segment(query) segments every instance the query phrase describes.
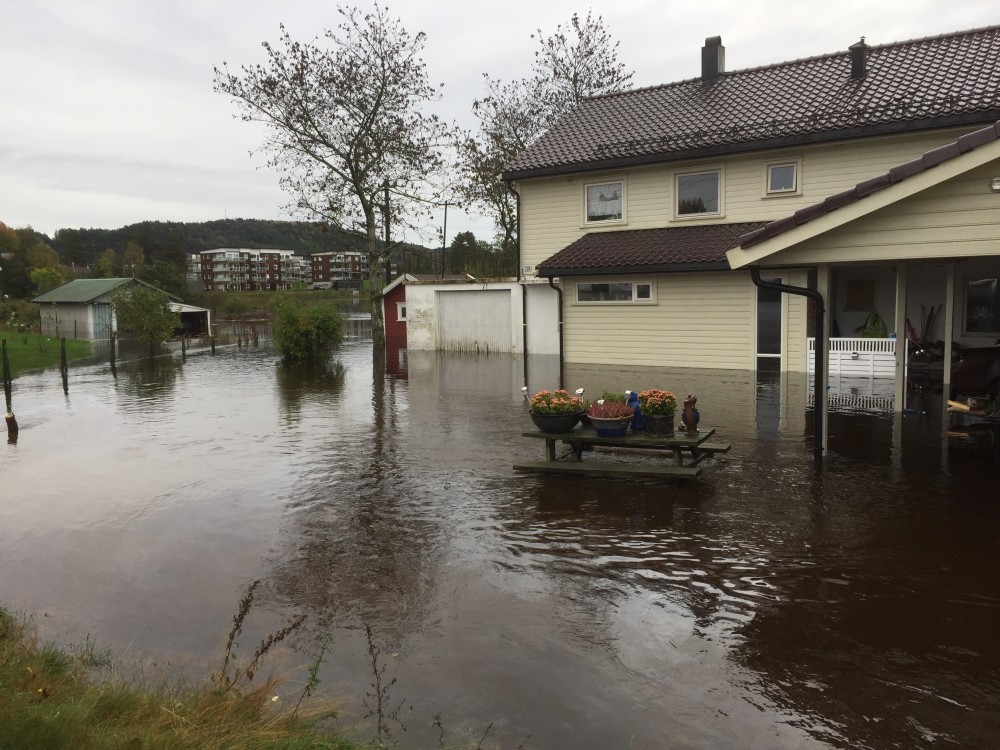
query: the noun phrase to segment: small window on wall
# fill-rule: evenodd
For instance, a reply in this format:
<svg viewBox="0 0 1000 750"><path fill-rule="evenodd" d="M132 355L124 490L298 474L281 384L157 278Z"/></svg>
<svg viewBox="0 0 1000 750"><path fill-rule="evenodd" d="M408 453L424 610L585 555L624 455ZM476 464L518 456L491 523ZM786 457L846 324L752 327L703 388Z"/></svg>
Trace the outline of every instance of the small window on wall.
<svg viewBox="0 0 1000 750"><path fill-rule="evenodd" d="M397 321L405 322L407 319L407 309L405 303L397 303Z"/></svg>
<svg viewBox="0 0 1000 750"><path fill-rule="evenodd" d="M799 180L800 164L797 160L780 163L765 164L765 191L767 196L776 196L800 194Z"/></svg>
<svg viewBox="0 0 1000 750"><path fill-rule="evenodd" d="M585 185L585 219L587 224L604 223L624 223L625 189L624 180Z"/></svg>
<svg viewBox="0 0 1000 750"><path fill-rule="evenodd" d="M616 303L644 303L649 304L653 301L652 282L604 282L600 283L577 283L577 303L599 303L603 302Z"/></svg>
<svg viewBox="0 0 1000 750"><path fill-rule="evenodd" d="M703 172L677 175L675 180L676 194L676 202L675 209L677 217L691 217L701 215L721 215L721 170L712 170Z"/></svg>

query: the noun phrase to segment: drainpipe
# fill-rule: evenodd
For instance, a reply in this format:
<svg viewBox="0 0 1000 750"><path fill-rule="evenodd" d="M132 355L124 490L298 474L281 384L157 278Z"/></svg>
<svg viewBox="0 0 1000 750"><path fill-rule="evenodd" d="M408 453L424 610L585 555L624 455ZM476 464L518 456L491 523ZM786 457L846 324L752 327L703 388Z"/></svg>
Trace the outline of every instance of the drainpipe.
<svg viewBox="0 0 1000 750"><path fill-rule="evenodd" d="M816 290L761 280L759 266L749 266L751 278L756 287L807 297L817 303L814 316L816 333L814 389L814 459L817 465L822 464L823 454L823 419L826 394L824 386L826 378L819 375L826 371L826 354L828 344L825 333L825 310L823 295Z"/></svg>
<svg viewBox="0 0 1000 750"><path fill-rule="evenodd" d="M549 276L548 279L549 286L558 294L558 327L559 349L559 388L564 389L564 353L563 330L564 323L563 320L563 295L561 289L553 284L553 277Z"/></svg>
<svg viewBox="0 0 1000 750"><path fill-rule="evenodd" d="M516 196L517 240L517 248L515 260L516 264L516 278L521 290L522 324L523 378L523 385L528 386L528 335L526 285L522 279L521 251L520 247L521 229L520 224L521 214L520 210L521 196L515 185L515 181L511 180L506 182L508 187Z"/></svg>

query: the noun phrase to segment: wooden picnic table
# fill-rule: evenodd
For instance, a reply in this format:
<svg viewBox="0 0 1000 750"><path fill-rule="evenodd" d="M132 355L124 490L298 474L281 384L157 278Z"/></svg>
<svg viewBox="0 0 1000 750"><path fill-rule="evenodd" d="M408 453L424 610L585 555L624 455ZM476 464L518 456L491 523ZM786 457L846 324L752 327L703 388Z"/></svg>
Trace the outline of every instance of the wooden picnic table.
<svg viewBox="0 0 1000 750"><path fill-rule="evenodd" d="M514 470L559 473L570 473L611 476L666 477L689 479L697 477L701 472L700 463L708 456L729 450L729 444L709 442L715 432L714 428L701 427L696 435L689 436L683 431L661 436L631 431L620 437L600 437L592 427L580 427L569 431L555 434L534 430L522 432L523 437L545 440L545 460L521 462L513 466ZM591 446L611 447L658 451L672 457L672 462L614 463L603 461L583 461L583 453ZM556 444L560 442L567 444L570 449L563 456L557 456Z"/></svg>

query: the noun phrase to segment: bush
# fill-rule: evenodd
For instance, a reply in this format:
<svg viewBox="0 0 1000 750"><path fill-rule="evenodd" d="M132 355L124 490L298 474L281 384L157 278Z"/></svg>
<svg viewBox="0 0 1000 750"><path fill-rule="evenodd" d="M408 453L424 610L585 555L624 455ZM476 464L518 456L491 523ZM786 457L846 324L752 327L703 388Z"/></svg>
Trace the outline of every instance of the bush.
<svg viewBox="0 0 1000 750"><path fill-rule="evenodd" d="M276 348L287 361L312 362L325 361L340 344L343 338L343 321L337 308L331 303L322 303L308 309L300 309L291 295L281 294L274 299L273 308L275 313L274 338Z"/></svg>
<svg viewBox="0 0 1000 750"><path fill-rule="evenodd" d="M6 328L13 331L37 330L40 322L40 311L38 305L22 299L3 299L0 303L0 328Z"/></svg>

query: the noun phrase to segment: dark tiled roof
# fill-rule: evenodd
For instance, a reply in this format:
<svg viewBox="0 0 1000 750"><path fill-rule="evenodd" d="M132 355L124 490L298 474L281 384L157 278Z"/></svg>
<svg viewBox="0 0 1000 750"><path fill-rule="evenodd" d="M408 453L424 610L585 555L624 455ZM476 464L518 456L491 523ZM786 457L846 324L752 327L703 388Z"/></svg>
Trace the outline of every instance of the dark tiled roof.
<svg viewBox="0 0 1000 750"><path fill-rule="evenodd" d="M735 245L740 236L764 226L763 221L638 230L630 230L588 233L538 265L538 274L547 277L605 273L664 272L727 269L726 251Z"/></svg>
<svg viewBox="0 0 1000 750"><path fill-rule="evenodd" d="M1000 120L992 125L961 137L956 141L928 152L919 158L892 168L889 172L864 181L850 189L830 196L821 202L799 210L787 217L769 223L740 237L735 244L745 249L827 214L948 161L977 148L1000 139Z"/></svg>
<svg viewBox="0 0 1000 750"><path fill-rule="evenodd" d="M978 124L1000 119L1000 26L869 47L866 78L852 80L849 51L723 74L711 81L694 79L666 85L600 96L585 100L507 166L504 177L512 179L724 153L880 133L963 124Z"/></svg>

